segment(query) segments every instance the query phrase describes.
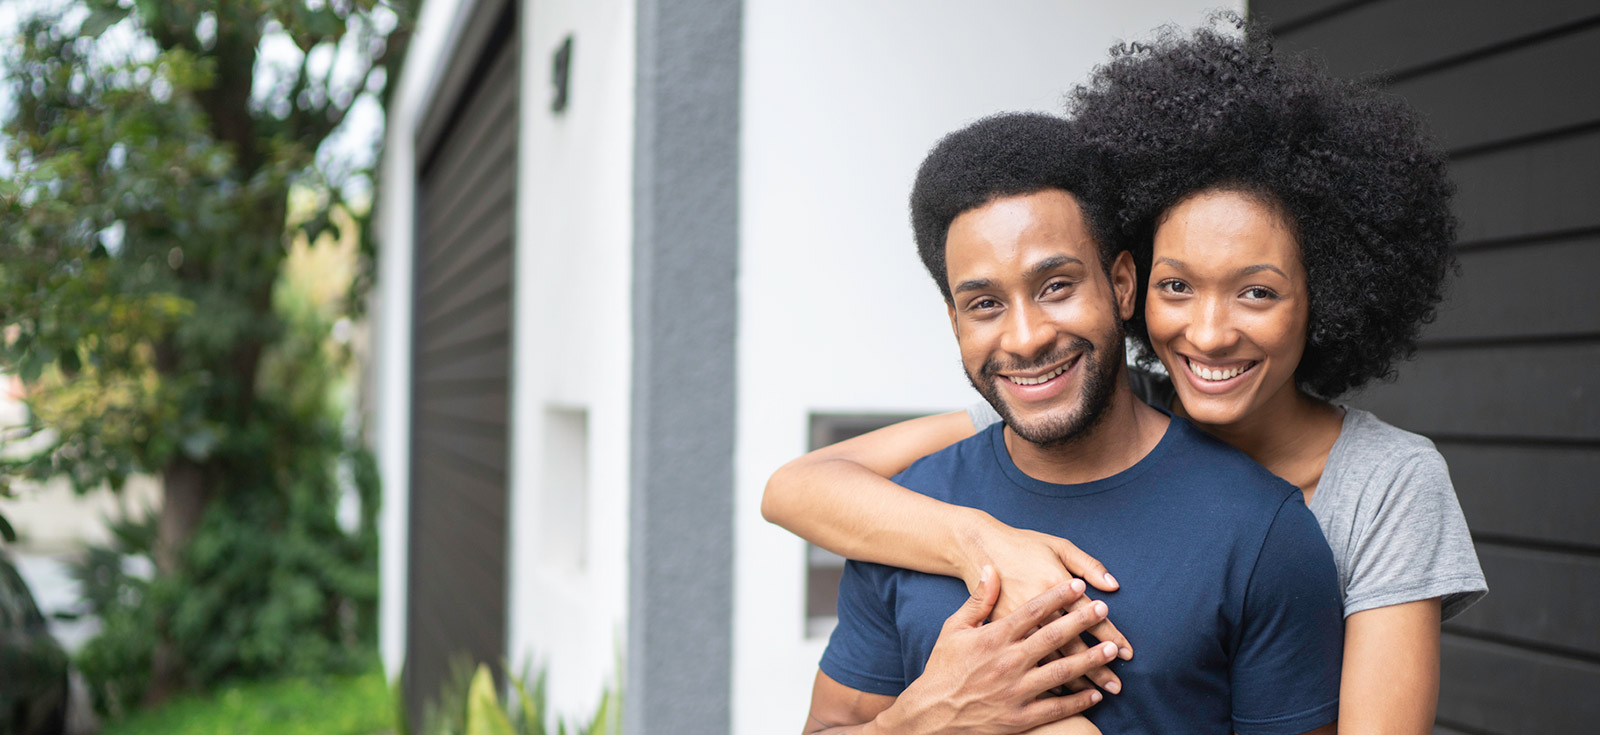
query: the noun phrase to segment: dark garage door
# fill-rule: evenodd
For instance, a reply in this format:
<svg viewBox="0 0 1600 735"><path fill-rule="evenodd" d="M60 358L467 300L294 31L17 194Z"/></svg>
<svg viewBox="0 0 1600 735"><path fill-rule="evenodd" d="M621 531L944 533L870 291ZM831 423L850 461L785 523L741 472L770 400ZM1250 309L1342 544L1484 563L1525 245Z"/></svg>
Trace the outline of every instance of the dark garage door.
<svg viewBox="0 0 1600 735"><path fill-rule="evenodd" d="M506 656L508 450L514 199L516 173L518 48L513 3L482 2L463 32L456 56L448 65L419 139L415 289L406 692L415 725L423 703L436 698L456 659L497 664Z"/></svg>

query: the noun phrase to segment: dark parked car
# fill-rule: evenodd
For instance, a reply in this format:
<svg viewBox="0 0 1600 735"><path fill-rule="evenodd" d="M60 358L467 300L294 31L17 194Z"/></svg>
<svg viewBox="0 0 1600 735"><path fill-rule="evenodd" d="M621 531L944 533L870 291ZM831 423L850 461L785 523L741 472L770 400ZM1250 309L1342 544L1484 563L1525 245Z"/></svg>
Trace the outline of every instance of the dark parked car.
<svg viewBox="0 0 1600 735"><path fill-rule="evenodd" d="M58 642L52 637L29 589L9 559L0 553L0 735L60 735L64 732L68 698L68 658Z"/></svg>

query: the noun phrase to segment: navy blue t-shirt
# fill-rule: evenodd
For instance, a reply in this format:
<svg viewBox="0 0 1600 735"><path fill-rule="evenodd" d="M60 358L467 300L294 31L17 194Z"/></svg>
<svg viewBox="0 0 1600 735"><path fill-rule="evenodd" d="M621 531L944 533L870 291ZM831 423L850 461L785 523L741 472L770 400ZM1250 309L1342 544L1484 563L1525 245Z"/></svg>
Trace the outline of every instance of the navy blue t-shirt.
<svg viewBox="0 0 1600 735"><path fill-rule="evenodd" d="M1118 592L1090 594L1107 602L1111 620L1134 646L1134 660L1113 662L1124 688L1086 713L1104 733L1239 733L1243 735L1293 735L1336 720L1342 647L1342 619L1337 577L1330 549L1298 489L1178 417L1173 419L1158 446L1136 465L1109 478L1077 485L1052 484L1024 475L1008 456L1001 423L918 462L895 479L904 486L943 501L985 510L1003 523L1065 537L1105 564L1121 583ZM845 686L871 693L898 696L922 671L944 622L969 596L961 580L854 561L847 564L839 594L839 622L821 662L822 671Z"/></svg>

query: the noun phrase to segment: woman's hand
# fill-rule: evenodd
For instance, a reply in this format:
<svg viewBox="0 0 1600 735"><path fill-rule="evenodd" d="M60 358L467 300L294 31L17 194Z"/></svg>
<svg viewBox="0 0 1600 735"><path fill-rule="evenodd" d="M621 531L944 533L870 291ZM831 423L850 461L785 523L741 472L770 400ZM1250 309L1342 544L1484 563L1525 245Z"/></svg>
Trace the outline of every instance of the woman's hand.
<svg viewBox="0 0 1600 735"><path fill-rule="evenodd" d="M1078 576L1099 590L1114 591L1119 585L1101 563L1065 539L1029 530L1012 528L990 518L978 524L968 533L962 575L970 590L977 591L982 568L989 566L997 568L1001 585L1000 598L995 608L995 617L1003 617L1044 592ZM1088 633L1100 641L1115 643L1123 660L1132 659L1132 646L1109 620L1102 620L1089 629ZM1121 691L1121 681L1103 665L1090 672L1087 680L1113 694ZM1075 638L1059 653L1070 656L1085 650L1087 644ZM1066 610L1076 611L1093 602L1086 596L1075 599ZM1087 687L1089 683L1081 680L1068 686L1075 691Z"/></svg>

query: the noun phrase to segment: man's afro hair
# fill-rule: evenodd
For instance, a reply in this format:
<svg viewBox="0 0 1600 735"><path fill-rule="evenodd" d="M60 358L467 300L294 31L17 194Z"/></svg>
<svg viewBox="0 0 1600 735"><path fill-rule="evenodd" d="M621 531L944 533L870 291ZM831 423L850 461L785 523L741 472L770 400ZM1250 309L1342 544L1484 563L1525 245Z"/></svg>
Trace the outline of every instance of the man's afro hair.
<svg viewBox="0 0 1600 735"><path fill-rule="evenodd" d="M1109 268L1111 259L1105 249L1110 242L1104 235L1109 223L1098 205L1105 198L1095 189L1107 179L1093 168L1096 161L1079 137L1075 125L1062 117L1041 113L1005 113L983 118L942 138L925 158L917 174L910 199L911 221L919 255L947 302L952 300L946 265L946 238L950 225L961 214L1000 198L1030 194L1049 189L1060 189L1074 195L1098 244L1103 267Z"/></svg>
<svg viewBox="0 0 1600 735"><path fill-rule="evenodd" d="M1306 60L1275 54L1269 38L1255 28L1212 28L1182 34L1169 28L1150 42L1120 46L1067 104L1085 140L1105 157L1119 189L1113 228L1135 257L1142 278L1149 278L1153 232L1167 211L1190 195L1212 189L1234 190L1257 197L1277 208L1291 226L1308 273L1310 297L1307 345L1295 375L1298 387L1311 394L1330 399L1374 380L1392 378L1396 362L1413 354L1421 326L1432 320L1455 261L1450 247L1456 234L1445 157L1434 145L1416 113L1398 98L1365 84L1335 79ZM1131 329L1147 362L1153 359L1143 321L1143 287ZM1222 16L1237 27L1244 26L1236 17Z"/></svg>

